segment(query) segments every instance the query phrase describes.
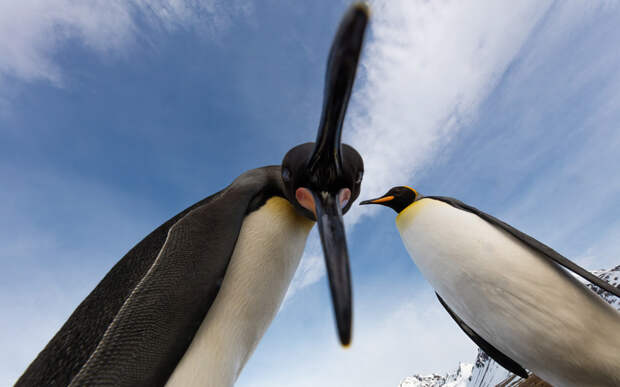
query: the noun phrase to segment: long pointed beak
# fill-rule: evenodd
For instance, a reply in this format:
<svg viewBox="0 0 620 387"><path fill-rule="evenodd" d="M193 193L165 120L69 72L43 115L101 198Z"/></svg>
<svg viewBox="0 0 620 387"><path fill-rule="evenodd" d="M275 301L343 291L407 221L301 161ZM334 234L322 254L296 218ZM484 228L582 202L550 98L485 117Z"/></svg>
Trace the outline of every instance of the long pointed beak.
<svg viewBox="0 0 620 387"><path fill-rule="evenodd" d="M314 197L318 226L325 259L339 337L342 345L348 346L351 340L352 312L352 298L350 274L348 252L340 202L337 193L323 192L312 192Z"/></svg>
<svg viewBox="0 0 620 387"><path fill-rule="evenodd" d="M365 200L360 202L359 205L376 204L380 204L388 202L393 200L394 198L394 196L390 195L388 196L380 197L375 199Z"/></svg>
<svg viewBox="0 0 620 387"><path fill-rule="evenodd" d="M354 82L359 58L361 51L369 15L368 7L361 3L356 3L350 7L341 22L330 51L326 73L322 115L319 126L315 148L307 164L311 172L328 165L334 170L329 172L338 175L342 171L341 142L341 131L348 103Z"/></svg>
<svg viewBox="0 0 620 387"><path fill-rule="evenodd" d="M352 307L351 284L348 253L342 216L339 194L344 185L344 175L342 166L341 143L341 131L349 99L352 89L369 15L367 5L359 3L351 6L343 18L333 42L329 56L326 73L323 109L315 147L308 161L307 166L310 178L309 187L313 189L312 193L314 198L319 229L329 280L339 337L342 344L346 347L351 341Z"/></svg>

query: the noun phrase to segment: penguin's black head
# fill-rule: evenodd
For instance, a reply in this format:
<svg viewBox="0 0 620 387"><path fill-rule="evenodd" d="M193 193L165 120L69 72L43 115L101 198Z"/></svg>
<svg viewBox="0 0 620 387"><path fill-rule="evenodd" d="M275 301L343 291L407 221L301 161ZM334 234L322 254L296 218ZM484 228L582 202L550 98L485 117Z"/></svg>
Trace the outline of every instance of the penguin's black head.
<svg viewBox="0 0 620 387"><path fill-rule="evenodd" d="M348 345L351 339L352 313L352 302L348 253L342 216L349 208L358 195L363 174L363 162L361 156L350 146L341 144L341 131L355 76L369 15L367 6L360 2L350 7L342 20L331 48L327 65L323 106L316 142L302 144L291 149L286 155L282 163L282 177L285 187L286 194L290 202L307 217L317 221L323 249L340 340L343 345Z"/></svg>
<svg viewBox="0 0 620 387"><path fill-rule="evenodd" d="M415 201L422 197L420 196L415 189L407 186L398 186L390 189L389 191L379 198L367 200L360 202L360 205L373 204L380 204L392 208L398 213L399 213Z"/></svg>
<svg viewBox="0 0 620 387"><path fill-rule="evenodd" d="M285 156L282 162L282 178L289 201L305 216L316 221L316 206L314 197L326 192L335 193L343 215L349 210L353 202L358 198L364 171L363 160L359 153L352 147L346 144L342 144L341 149L342 160L340 170L336 169L336 164L328 160L321 165L316 165L314 169L310 168L309 163L315 147L315 143L305 143L292 148Z"/></svg>
<svg viewBox="0 0 620 387"><path fill-rule="evenodd" d="M348 253L344 226L342 217L359 195L363 172L363 160L355 149L345 144L340 145L339 132L335 141L321 141L322 137L337 131L319 129L319 138L316 143L305 143L292 148L285 156L282 163L281 172L287 198L304 216L317 221L327 269L339 336L342 344L346 346L351 342L352 302Z"/></svg>

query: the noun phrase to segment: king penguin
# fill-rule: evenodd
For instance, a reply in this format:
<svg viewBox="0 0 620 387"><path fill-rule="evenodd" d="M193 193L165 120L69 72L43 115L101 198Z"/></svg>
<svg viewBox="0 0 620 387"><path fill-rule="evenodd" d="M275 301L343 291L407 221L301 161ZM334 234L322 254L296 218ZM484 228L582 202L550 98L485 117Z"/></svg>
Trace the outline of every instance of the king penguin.
<svg viewBox="0 0 620 387"><path fill-rule="evenodd" d="M441 304L460 327L476 344L503 367L524 378L529 377L526 368L554 386L620 386L620 314L563 268L570 270L604 290L619 296L620 290L595 276L542 243L492 216L453 198L421 195L413 188L402 186L393 188L380 198L364 201L359 204L380 204L391 208L397 212L396 224L408 252L423 275L433 287Z"/></svg>
<svg viewBox="0 0 620 387"><path fill-rule="evenodd" d="M341 143L341 130L356 71L368 18L367 6L356 4L347 11L338 29L328 59L323 110L315 143L306 143L292 148L285 156L281 165L264 167L245 172L224 189L187 208L157 228L134 247L114 266L80 305L18 380L16 386L232 386L277 312L301 257L309 231L317 221L324 253L340 341L347 346L351 339L352 306L348 255L342 218L358 195L363 174L363 160L354 148Z"/></svg>

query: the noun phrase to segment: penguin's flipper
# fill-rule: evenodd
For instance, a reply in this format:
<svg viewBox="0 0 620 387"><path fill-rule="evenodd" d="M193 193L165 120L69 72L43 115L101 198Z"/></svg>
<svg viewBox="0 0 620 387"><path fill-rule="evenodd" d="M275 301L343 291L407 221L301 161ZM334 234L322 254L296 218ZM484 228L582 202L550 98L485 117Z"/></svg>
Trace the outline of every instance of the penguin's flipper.
<svg viewBox="0 0 620 387"><path fill-rule="evenodd" d="M615 287L602 279L594 275L588 271L539 241L504 222L474 207L468 205L456 199L448 197L444 197L430 196L429 198L442 201L456 208L475 214L484 220L504 230L519 240L556 263L575 273L600 288L620 298L620 287Z"/></svg>
<svg viewBox="0 0 620 387"><path fill-rule="evenodd" d="M442 305L453 319L475 344L500 365L509 371L524 379L528 378L528 374L525 369L513 360L504 354L477 334L461 319L457 316L437 293L435 294Z"/></svg>
<svg viewBox="0 0 620 387"><path fill-rule="evenodd" d="M136 386L163 386L182 357L218 293L231 257L245 216L262 205L270 197L283 195L280 167L267 167L245 172L209 203L193 209L171 227L165 242L153 264L124 303L90 358L71 382L70 386L95 385Z"/></svg>
<svg viewBox="0 0 620 387"><path fill-rule="evenodd" d="M227 188L195 204L164 223L128 252L111 270L74 312L60 330L19 379L16 386L46 385L163 385L193 337L195 331L216 295L245 215L262 206L269 196L282 195L280 167L272 166L249 171L241 175Z"/></svg>
<svg viewBox="0 0 620 387"><path fill-rule="evenodd" d="M163 245L171 227L193 209L209 203L220 195L221 191L198 202L177 214L154 230L121 258L112 268L83 301L79 305L60 329L33 361L15 384L16 387L52 385L67 386L86 362L101 340L104 333L129 295L152 265Z"/></svg>

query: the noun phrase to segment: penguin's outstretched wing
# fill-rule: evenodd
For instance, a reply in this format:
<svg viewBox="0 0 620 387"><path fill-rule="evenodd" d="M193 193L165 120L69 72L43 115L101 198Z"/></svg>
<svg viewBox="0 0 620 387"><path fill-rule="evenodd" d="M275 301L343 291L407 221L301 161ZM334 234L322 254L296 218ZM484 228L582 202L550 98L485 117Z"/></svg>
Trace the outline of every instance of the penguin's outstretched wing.
<svg viewBox="0 0 620 387"><path fill-rule="evenodd" d="M248 171L237 178L230 186L186 209L156 229L124 256L110 271L73 313L60 330L31 364L18 381L15 386L70 385L163 385L181 357L217 294L241 227L245 215L260 207L271 196L283 196L279 165Z"/></svg>
<svg viewBox="0 0 620 387"><path fill-rule="evenodd" d="M509 371L525 379L528 378L528 373L523 367L501 352L477 334L461 319L453 312L440 296L436 293L438 299L442 305L453 319L475 344L500 365Z"/></svg>
<svg viewBox="0 0 620 387"><path fill-rule="evenodd" d="M134 247L120 260L114 266L74 311L62 327L32 362L14 386L45 386L52 385L67 386L91 355L123 303L153 263L165 241L171 227L184 216L193 209L206 204L222 193L218 192L189 207L159 226Z"/></svg>
<svg viewBox="0 0 620 387"><path fill-rule="evenodd" d="M620 298L620 287L615 287L607 282L591 273L557 252L548 246L544 244L504 222L486 213L453 198L436 196L428 196L428 198L442 201L456 208L475 214L486 221L504 230L519 240L549 259L573 272L602 289Z"/></svg>

